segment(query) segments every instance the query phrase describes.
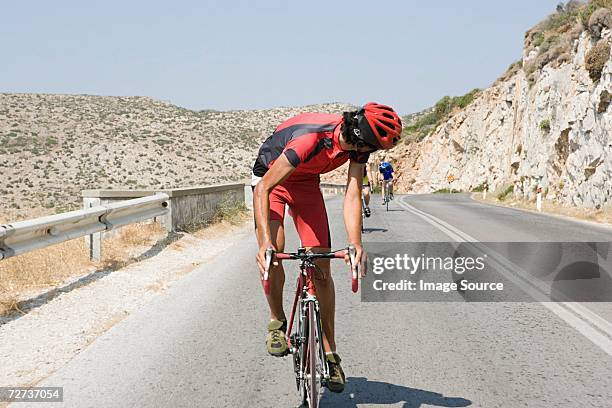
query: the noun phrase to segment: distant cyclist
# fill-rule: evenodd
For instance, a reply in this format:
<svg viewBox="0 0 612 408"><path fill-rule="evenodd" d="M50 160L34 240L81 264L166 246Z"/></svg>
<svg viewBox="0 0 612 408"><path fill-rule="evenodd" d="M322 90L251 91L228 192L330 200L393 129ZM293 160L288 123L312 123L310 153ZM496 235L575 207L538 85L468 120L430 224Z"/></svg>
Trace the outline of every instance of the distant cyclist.
<svg viewBox="0 0 612 408"><path fill-rule="evenodd" d="M383 200L383 204L385 204L386 190L390 191L389 192L389 198L393 200L393 169L392 164L386 161L382 161L379 166L379 171L382 176L383 181L382 182L382 187L381 191Z"/></svg>
<svg viewBox="0 0 612 408"><path fill-rule="evenodd" d="M252 183L256 232L259 248L256 259L262 277L265 267L265 253L267 248L272 247L277 251L283 251L285 243L284 218L287 204L302 245L314 252L328 252L332 246L325 205L319 186L320 174L332 171L350 160L345 196L343 204L344 220L349 243L356 247L356 257L359 264L363 252L361 240L361 190L363 179L363 169L372 151L390 149L399 141L402 128L400 117L390 107L374 103L368 103L357 111L345 112L341 115L314 113L305 113L289 119L279 125L271 136L266 139L260 148L253 169ZM330 391L340 392L344 389L345 378L336 349L335 336L335 290L328 259L317 262L320 271L315 278L323 329L323 339L330 376L328 387ZM267 350L272 356L285 356L288 352L286 337L287 323L283 307L282 296L285 277L282 262L271 267L269 278L270 293L267 297L271 318L266 339Z"/></svg>
<svg viewBox="0 0 612 408"><path fill-rule="evenodd" d="M370 187L370 182L368 174L368 166L364 166L363 174L362 187L362 191L364 203L364 213L366 217L370 217L371 211L369 207L370 197L371 188Z"/></svg>

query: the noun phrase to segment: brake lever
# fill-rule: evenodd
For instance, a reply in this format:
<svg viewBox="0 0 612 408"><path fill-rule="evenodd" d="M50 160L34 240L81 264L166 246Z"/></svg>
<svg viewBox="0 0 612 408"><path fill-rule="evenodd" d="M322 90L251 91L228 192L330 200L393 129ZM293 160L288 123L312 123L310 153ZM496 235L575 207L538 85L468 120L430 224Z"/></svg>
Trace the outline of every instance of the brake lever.
<svg viewBox="0 0 612 408"><path fill-rule="evenodd" d="M272 247L268 247L270 248L266 249L265 256L266 267L264 271L263 282L264 290L265 294L269 294L270 293L269 282L269 273L272 262L274 255L274 250Z"/></svg>
<svg viewBox="0 0 612 408"><path fill-rule="evenodd" d="M359 266L356 261L356 249L354 245L350 244L349 243L348 250L349 257L350 263L352 276L351 281L352 292L355 293L358 291L358 268Z"/></svg>

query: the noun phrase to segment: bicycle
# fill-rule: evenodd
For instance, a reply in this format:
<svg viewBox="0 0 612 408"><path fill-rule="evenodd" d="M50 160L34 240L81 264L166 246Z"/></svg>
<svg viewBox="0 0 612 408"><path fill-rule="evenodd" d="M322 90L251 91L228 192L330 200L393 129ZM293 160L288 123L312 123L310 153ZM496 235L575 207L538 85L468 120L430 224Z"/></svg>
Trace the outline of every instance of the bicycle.
<svg viewBox="0 0 612 408"><path fill-rule="evenodd" d="M382 182L384 183L384 188L385 194L383 200L383 205L386 205L386 210L388 213L389 209L389 202L392 196L390 193L389 183L390 185L392 181L386 180Z"/></svg>
<svg viewBox="0 0 612 408"><path fill-rule="evenodd" d="M297 280L297 286L291 314L288 323L287 333L291 333L287 338L289 353L293 355L293 362L297 388L301 395L303 406L317 408L319 401L319 388L325 386L329 378L329 369L326 362L320 314L314 281L314 277L317 267L314 262L317 259L344 258L348 253L351 266L352 276L352 290L355 294L358 290L358 277L355 259L356 251L354 245L349 245L347 249L326 253L315 253L308 251L304 248L298 248L297 253L275 253L271 248L266 251L266 268L264 272L263 283L265 293L269 295L269 271L271 263L274 257L280 260L300 260L300 273Z"/></svg>

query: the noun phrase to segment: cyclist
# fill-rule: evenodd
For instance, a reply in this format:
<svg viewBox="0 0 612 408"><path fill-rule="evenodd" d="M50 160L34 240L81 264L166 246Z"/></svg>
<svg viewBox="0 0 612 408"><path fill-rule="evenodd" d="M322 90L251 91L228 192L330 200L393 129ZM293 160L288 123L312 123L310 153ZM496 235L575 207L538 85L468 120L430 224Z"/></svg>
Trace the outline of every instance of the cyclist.
<svg viewBox="0 0 612 408"><path fill-rule="evenodd" d="M363 251L361 241L361 192L363 169L370 153L379 149L390 149L399 141L402 128L400 117L390 107L371 102L356 111L345 112L341 115L314 113L305 113L289 119L279 125L271 136L260 147L253 169L252 182L256 233L259 249L256 259L262 278L265 267L265 250L270 247L277 251L283 251L285 242L284 222L285 206L288 205L302 245L316 252L327 252L332 247L326 211L319 185L320 174L330 172L349 160L347 187L343 204L345 225L349 242L356 247L356 259L360 263ZM323 343L330 373L329 390L335 392L340 392L344 390L345 378L336 349L335 338L335 290L328 260L320 260L316 263L320 270L315 278L323 329ZM282 302L282 294L285 277L282 262L274 263L269 274L270 294L266 296L270 309L271 318L266 339L267 350L271 355L282 356L288 353L286 338L287 324Z"/></svg>
<svg viewBox="0 0 612 408"><path fill-rule="evenodd" d="M369 207L370 197L370 191L371 191L369 178L368 174L368 170L367 166L364 166L363 174L362 187L362 191L364 203L365 204L364 213L366 217L370 217L371 211Z"/></svg>
<svg viewBox="0 0 612 408"><path fill-rule="evenodd" d="M393 200L393 169L392 164L386 161L382 161L379 166L379 171L383 178L382 183L382 187L381 191L383 200L383 205L386 204L385 197L385 193L388 188L389 194L389 198Z"/></svg>

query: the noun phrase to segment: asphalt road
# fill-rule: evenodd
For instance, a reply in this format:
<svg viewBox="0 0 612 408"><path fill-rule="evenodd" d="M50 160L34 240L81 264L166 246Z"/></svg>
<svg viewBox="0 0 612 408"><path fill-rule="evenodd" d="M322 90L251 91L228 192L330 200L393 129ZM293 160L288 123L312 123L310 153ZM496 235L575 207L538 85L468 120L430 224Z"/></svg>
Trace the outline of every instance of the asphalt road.
<svg viewBox="0 0 612 408"><path fill-rule="evenodd" d="M366 303L350 291L350 282L344 265L339 261L335 268L337 299L337 341L348 381L344 394L324 393L320 405L330 407L394 406L399 407L609 407L612 403L612 331L607 332L612 316L610 303L575 305L578 309L535 302L472 303L468 302L416 302ZM299 401L290 359L268 357L264 343L267 320L267 309L254 264L255 240L231 247L212 263L186 276L155 300L111 329L40 385L64 386L64 407L295 407ZM386 213L376 196L373 215L366 222L365 242L412 241L448 241L471 237L479 241L612 241L612 230L581 223L477 203L462 195L398 196ZM327 200L334 247L342 247L346 240L342 222L340 196ZM286 304L291 299L295 273L287 273ZM287 249L298 247L293 228L288 228Z"/></svg>

